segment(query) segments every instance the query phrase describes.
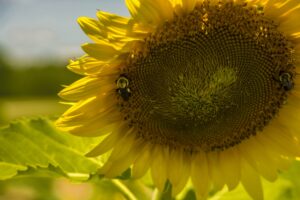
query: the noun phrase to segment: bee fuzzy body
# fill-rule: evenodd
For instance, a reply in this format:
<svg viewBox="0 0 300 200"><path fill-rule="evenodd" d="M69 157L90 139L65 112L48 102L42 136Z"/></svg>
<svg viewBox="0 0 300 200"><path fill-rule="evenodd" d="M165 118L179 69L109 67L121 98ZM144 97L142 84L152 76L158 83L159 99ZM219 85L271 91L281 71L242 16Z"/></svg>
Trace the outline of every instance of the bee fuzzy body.
<svg viewBox="0 0 300 200"><path fill-rule="evenodd" d="M121 75L116 82L117 84L117 92L124 101L128 101L131 95L131 91L129 87L129 80L125 75Z"/></svg>

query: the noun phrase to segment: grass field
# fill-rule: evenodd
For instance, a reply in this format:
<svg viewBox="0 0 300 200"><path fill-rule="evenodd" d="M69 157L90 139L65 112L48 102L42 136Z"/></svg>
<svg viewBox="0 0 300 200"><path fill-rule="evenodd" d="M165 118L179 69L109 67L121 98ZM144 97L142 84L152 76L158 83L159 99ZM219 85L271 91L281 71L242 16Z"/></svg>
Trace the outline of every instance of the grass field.
<svg viewBox="0 0 300 200"><path fill-rule="evenodd" d="M29 97L31 98L8 98L0 99L0 125L4 125L8 123L9 121L20 118L24 117L41 116L53 116L62 114L68 107L67 105L64 105L58 102L61 100L57 97L51 97L35 98Z"/></svg>

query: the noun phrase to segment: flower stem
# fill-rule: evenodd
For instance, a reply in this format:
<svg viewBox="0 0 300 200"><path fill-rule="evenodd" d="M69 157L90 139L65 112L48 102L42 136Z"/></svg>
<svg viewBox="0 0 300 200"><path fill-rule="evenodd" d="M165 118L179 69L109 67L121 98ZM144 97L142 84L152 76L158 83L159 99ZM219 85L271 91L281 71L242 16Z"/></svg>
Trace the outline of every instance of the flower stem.
<svg viewBox="0 0 300 200"><path fill-rule="evenodd" d="M115 185L120 191L124 195L128 198L126 199L133 200L137 200L137 199L133 193L119 180L114 179L113 181L112 179L112 183L115 184Z"/></svg>

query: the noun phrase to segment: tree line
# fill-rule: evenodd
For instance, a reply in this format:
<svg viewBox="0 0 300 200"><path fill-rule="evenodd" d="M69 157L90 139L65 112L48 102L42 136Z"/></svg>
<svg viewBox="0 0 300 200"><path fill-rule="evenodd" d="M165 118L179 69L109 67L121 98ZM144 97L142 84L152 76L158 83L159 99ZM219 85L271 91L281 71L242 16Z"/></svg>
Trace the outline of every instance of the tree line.
<svg viewBox="0 0 300 200"><path fill-rule="evenodd" d="M73 73L66 69L67 63L57 63L45 62L40 65L35 65L28 67L13 67L8 64L4 59L0 57L0 98L5 96L10 97L47 96L54 96L62 89L62 85L67 85L78 79L79 75Z"/></svg>

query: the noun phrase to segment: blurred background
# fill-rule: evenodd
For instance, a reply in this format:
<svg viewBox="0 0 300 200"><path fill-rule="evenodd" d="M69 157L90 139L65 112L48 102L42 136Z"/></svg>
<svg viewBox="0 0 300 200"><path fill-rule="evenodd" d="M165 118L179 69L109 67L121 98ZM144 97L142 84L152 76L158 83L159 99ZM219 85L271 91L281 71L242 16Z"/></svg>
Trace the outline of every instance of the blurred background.
<svg viewBox="0 0 300 200"><path fill-rule="evenodd" d="M80 45L90 41L81 30L76 21L79 16L83 16L96 17L96 12L98 9L114 13L121 15L128 16L128 12L124 4L123 0L54 0L50 1L42 0L0 0L0 21L1 25L0 34L0 125L6 124L10 120L23 116L38 115L48 115L59 114L66 109L64 105L58 103L59 99L56 95L63 85L67 85L80 77L68 71L65 67L70 59L83 55Z"/></svg>
<svg viewBox="0 0 300 200"><path fill-rule="evenodd" d="M47 115L51 116L56 115L60 115L67 107L59 103L60 99L57 97L57 93L62 89L62 85L67 85L81 77L67 70L66 67L68 60L83 55L80 45L90 41L81 30L76 21L79 16L83 16L96 17L96 12L98 9L126 16L129 15L123 0L54 0L50 1L42 0L0 0L0 21L1 25L0 32L0 127L5 125L10 121L25 116ZM82 200L89 199L124 199L113 189L111 193L106 192L110 197L101 197L97 196L102 189L108 186L101 187L97 187L97 193L93 186L88 184L73 184L64 179L32 178L6 181L0 181L0 200L51 199L62 199L67 200L78 199ZM104 191L108 191L114 187L109 187Z"/></svg>

